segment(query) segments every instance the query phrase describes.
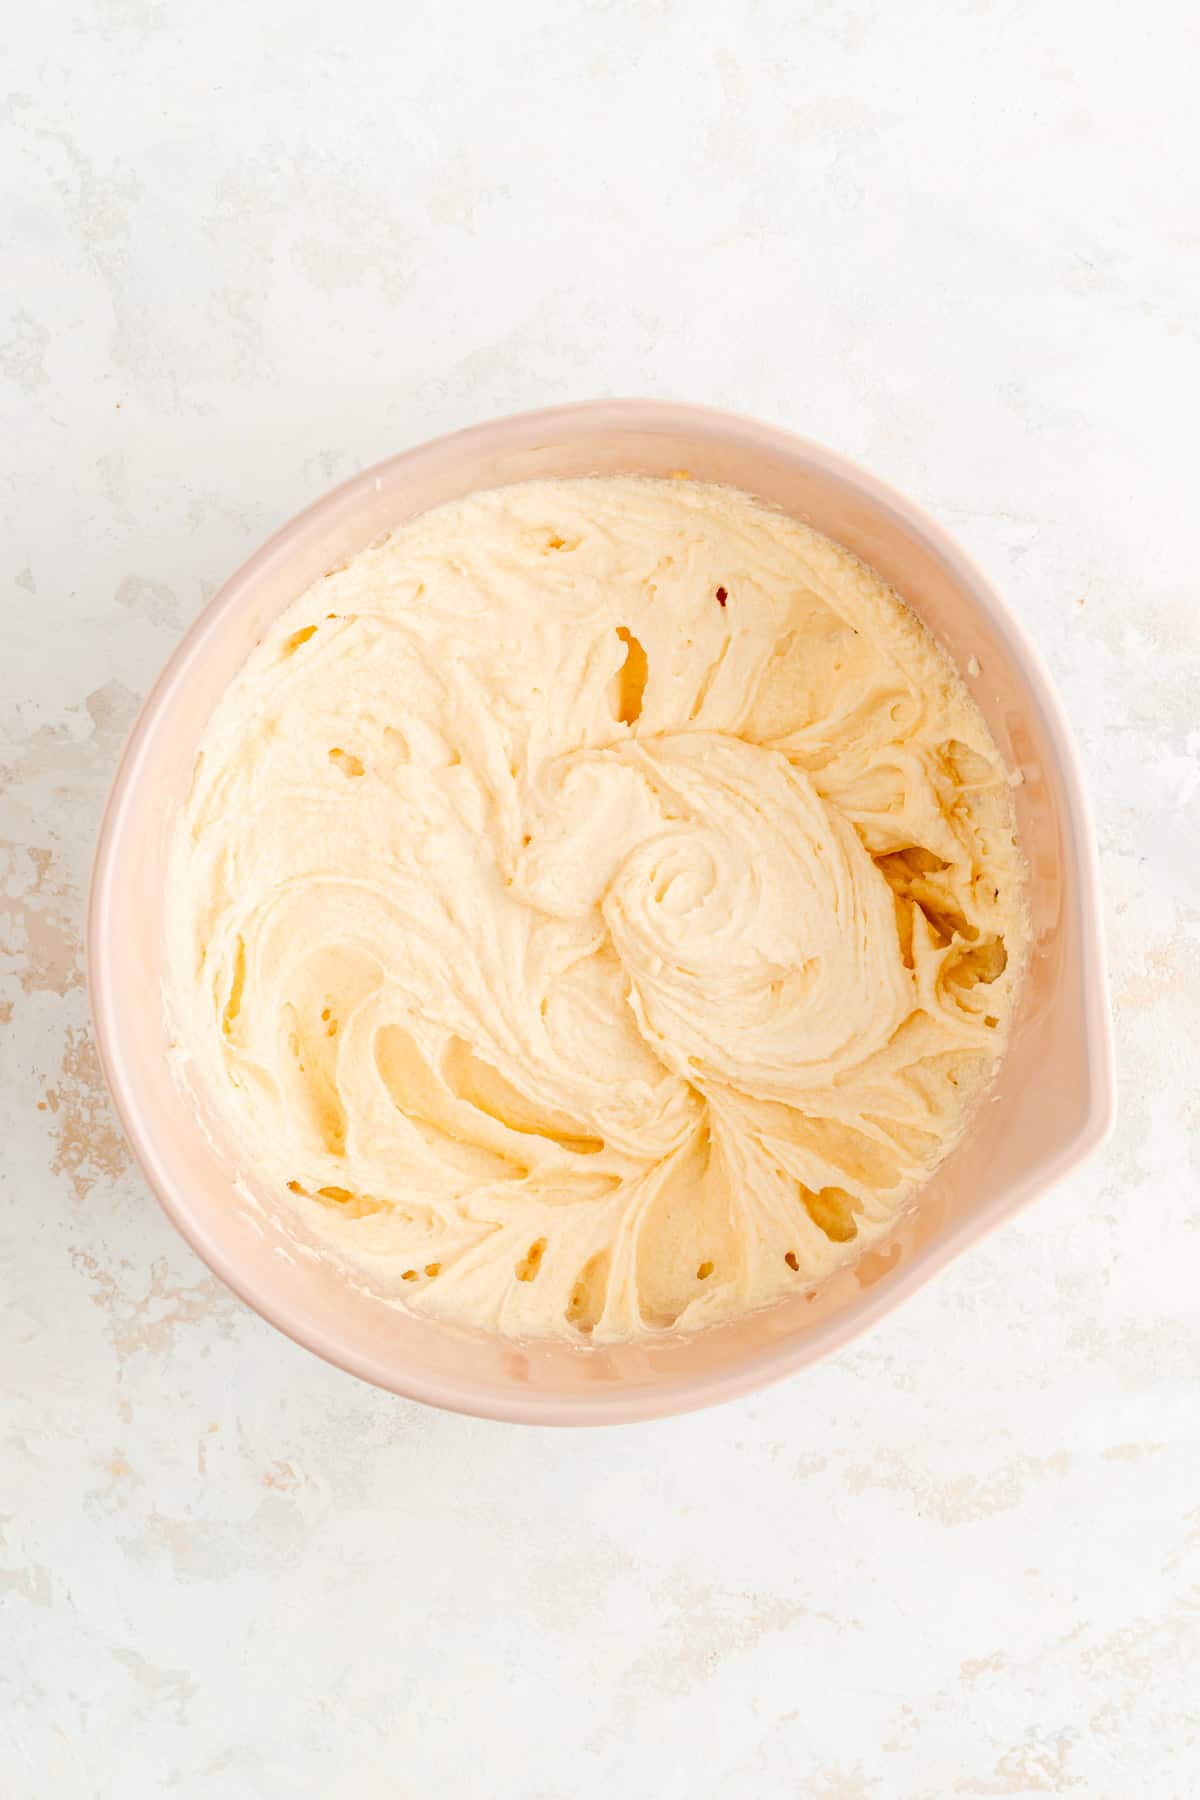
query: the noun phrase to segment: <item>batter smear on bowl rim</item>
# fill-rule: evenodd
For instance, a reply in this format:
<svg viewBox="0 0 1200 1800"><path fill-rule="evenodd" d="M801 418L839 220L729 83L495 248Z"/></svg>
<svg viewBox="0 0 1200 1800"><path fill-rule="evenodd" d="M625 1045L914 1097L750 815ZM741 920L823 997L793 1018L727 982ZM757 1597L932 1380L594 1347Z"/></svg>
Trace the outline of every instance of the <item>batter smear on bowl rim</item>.
<svg viewBox="0 0 1200 1800"><path fill-rule="evenodd" d="M802 1291L884 1235L962 1131L1002 1052L1027 944L1022 872L1007 771L977 709L947 656L890 588L847 550L733 489L632 477L535 482L478 494L408 522L298 598L256 648L212 715L173 834L169 899L172 1025L189 1069L233 1131L247 1173L292 1212L298 1232L416 1311L513 1336L609 1341L701 1326Z"/></svg>

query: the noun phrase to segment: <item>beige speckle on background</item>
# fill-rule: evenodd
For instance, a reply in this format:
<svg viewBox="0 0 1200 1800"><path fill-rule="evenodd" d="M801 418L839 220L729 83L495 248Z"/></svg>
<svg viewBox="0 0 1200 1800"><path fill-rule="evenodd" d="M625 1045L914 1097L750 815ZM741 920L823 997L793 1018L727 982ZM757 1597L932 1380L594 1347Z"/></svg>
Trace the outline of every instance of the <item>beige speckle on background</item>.
<svg viewBox="0 0 1200 1800"><path fill-rule="evenodd" d="M95 1048L88 1027L65 1025L63 1031L63 1049L58 1082L45 1089L45 1103L52 1117L51 1130L55 1148L49 1164L50 1173L68 1179L77 1198L84 1198L98 1178L116 1178L131 1161L123 1137L110 1112Z"/></svg>
<svg viewBox="0 0 1200 1800"><path fill-rule="evenodd" d="M0 1568L0 1791L6 1800L294 1800L442 1795L458 1800L801 1800L1069 1795L1171 1800L1197 1792L1200 1541L1200 629L1194 395L1200 391L1200 152L1194 11L1166 3L781 6L539 0L450 8L71 0L13 11L0 107L3 474L0 492ZM89 1031L82 938L88 869L111 772L142 696L215 585L309 499L381 455L505 410L618 392L694 399L773 419L861 461L929 507L994 578L1054 673L1095 799L1117 1024L1121 1114L1112 1144L855 1346L785 1385L707 1415L592 1434L518 1430L431 1413L353 1383L250 1315L184 1247L147 1192L110 1113Z"/></svg>

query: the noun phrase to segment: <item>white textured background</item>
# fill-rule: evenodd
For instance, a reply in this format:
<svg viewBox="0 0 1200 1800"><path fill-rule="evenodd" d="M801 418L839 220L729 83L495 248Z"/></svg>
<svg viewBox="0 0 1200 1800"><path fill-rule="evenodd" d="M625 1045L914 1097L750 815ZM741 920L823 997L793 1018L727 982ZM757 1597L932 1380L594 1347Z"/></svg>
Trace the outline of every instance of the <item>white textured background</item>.
<svg viewBox="0 0 1200 1800"><path fill-rule="evenodd" d="M9 8L0 81L0 418L0 834L8 844L0 894L0 1387L0 1792L5 1798L556 1800L1087 1794L1126 1800L1200 1793L1200 1208L1200 456L1200 34L1193 0L766 4L265 0L46 2ZM1038 639L1068 700L1098 803L1123 1106L1112 1146L849 1352L777 1389L709 1415L588 1435L519 1430L435 1415L357 1385L276 1337L204 1272L158 1213L111 1125L90 1042L78 938L89 857L105 788L138 699L203 599L264 535L337 478L414 441L512 408L615 392L698 399L760 414L849 452L927 504L984 564Z"/></svg>

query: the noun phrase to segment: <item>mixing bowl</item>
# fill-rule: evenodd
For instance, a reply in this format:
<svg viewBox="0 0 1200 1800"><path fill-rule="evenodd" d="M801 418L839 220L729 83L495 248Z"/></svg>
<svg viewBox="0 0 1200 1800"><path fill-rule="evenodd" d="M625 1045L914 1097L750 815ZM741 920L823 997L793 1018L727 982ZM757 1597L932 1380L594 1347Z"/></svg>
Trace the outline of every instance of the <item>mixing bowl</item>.
<svg viewBox="0 0 1200 1800"><path fill-rule="evenodd" d="M398 1394L450 1409L512 1421L583 1424L650 1418L725 1400L815 1361L875 1322L984 1233L1077 1163L1103 1137L1113 1114L1112 1056L1094 849L1077 761L1061 706L1030 641L983 576L938 526L901 495L840 457L779 429L707 409L646 401L601 401L511 417L460 432L398 455L343 484L283 528L228 580L196 620L154 685L123 753L102 824L89 901L88 962L97 1047L117 1111L139 1164L168 1214L206 1264L267 1320L332 1363ZM1021 779L1015 791L1018 826L1028 864L1033 947L1006 1056L967 1133L888 1240L808 1293L702 1332L608 1347L505 1340L422 1320L362 1286L299 1242L287 1218L242 1169L220 1120L181 1087L172 1069L164 1007L163 868L171 819L188 786L199 740L214 704L273 616L322 574L401 521L474 490L536 478L629 473L664 476L683 470L698 480L737 485L852 548L898 589L962 669L1003 755Z"/></svg>

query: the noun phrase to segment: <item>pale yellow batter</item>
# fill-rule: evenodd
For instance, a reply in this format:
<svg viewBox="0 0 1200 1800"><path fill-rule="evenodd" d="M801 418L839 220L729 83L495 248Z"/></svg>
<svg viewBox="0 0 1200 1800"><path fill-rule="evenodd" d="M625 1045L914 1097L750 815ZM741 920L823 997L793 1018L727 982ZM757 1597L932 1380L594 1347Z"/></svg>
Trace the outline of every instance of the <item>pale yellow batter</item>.
<svg viewBox="0 0 1200 1800"><path fill-rule="evenodd" d="M803 1289L885 1232L956 1136L1001 1051L1025 944L1021 875L1007 774L963 683L929 635L873 572L828 540L733 491L682 481L602 480L534 483L478 495L409 523L304 594L256 649L212 717L174 843L169 905L177 1034L200 1079L234 1128L247 1162L319 1241L416 1310L513 1335L591 1335L597 1342L708 1322Z"/></svg>

